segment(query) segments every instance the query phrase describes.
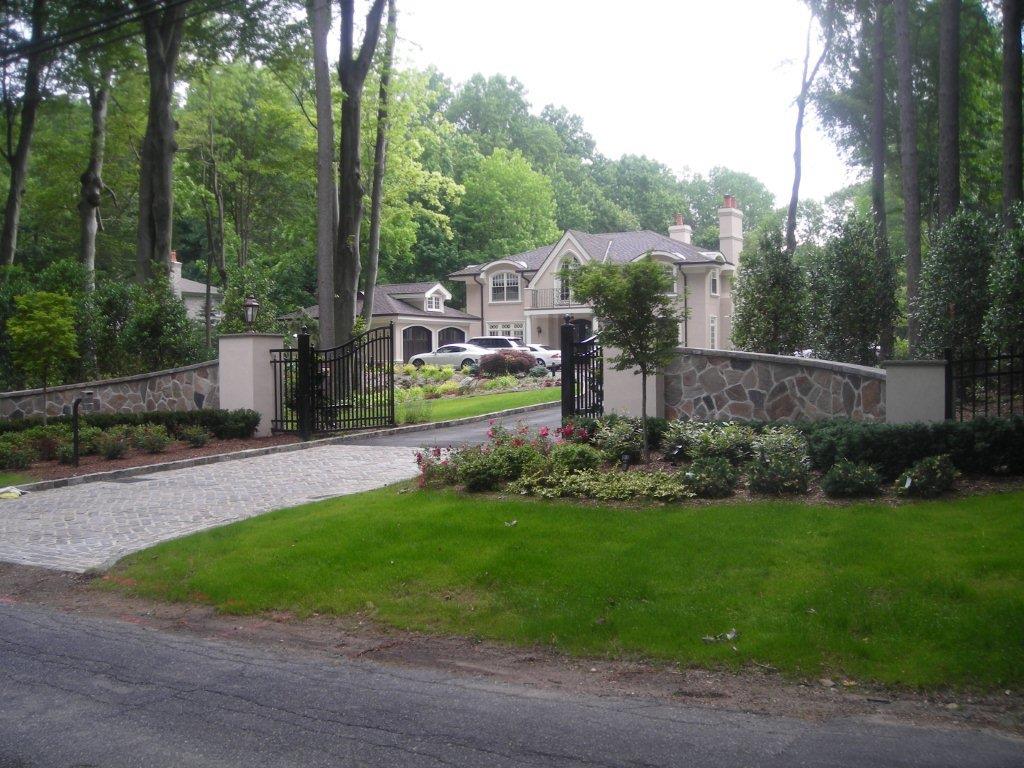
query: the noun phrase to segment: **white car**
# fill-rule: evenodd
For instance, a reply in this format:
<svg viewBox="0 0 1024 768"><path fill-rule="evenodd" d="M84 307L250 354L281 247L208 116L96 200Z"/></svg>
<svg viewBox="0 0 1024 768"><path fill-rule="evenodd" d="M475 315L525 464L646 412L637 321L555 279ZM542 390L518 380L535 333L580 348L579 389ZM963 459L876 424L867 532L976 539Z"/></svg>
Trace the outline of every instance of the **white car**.
<svg viewBox="0 0 1024 768"><path fill-rule="evenodd" d="M464 343L456 343L442 346L429 353L423 353L412 356L409 361L413 365L418 368L426 364L430 364L439 366L450 365L457 369L468 366L479 364L481 357L493 351L472 344Z"/></svg>
<svg viewBox="0 0 1024 768"><path fill-rule="evenodd" d="M538 365L542 365L550 369L555 369L561 367L561 354L560 350L539 344L528 344L527 347L530 352L534 354Z"/></svg>

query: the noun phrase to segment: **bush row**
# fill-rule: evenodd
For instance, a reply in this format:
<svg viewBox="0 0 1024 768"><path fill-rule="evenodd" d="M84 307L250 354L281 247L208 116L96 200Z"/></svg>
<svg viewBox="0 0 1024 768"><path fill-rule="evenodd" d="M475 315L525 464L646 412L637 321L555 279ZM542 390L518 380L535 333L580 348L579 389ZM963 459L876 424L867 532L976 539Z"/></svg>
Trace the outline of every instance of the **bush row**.
<svg viewBox="0 0 1024 768"><path fill-rule="evenodd" d="M201 427L220 439L247 439L252 437L260 421L260 413L247 409L225 410L219 408L191 411L162 411L132 414L87 413L81 415L81 422L85 425L106 429L117 426L137 426L145 424L163 425L170 434L178 434L184 427ZM32 418L0 420L0 435L22 431L42 426L41 416ZM70 425L71 419L68 415L49 419L49 425Z"/></svg>

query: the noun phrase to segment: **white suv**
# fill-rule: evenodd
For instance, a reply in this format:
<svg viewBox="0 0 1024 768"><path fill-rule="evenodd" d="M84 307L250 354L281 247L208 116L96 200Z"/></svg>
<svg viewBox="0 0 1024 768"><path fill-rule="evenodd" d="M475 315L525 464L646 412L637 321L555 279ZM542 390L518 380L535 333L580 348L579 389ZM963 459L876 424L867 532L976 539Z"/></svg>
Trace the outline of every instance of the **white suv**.
<svg viewBox="0 0 1024 768"><path fill-rule="evenodd" d="M515 348L527 350L526 346L519 338L504 336L483 336L469 339L466 343L489 349Z"/></svg>

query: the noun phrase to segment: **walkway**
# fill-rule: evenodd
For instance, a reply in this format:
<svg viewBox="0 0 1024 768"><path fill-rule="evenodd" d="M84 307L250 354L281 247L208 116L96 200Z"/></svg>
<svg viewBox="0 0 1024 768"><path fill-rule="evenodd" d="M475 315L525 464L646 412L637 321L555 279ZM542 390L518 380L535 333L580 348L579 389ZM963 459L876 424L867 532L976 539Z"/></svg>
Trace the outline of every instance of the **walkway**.
<svg viewBox="0 0 1024 768"><path fill-rule="evenodd" d="M127 554L168 539L310 501L369 490L413 477L417 471L412 448L377 446L331 445L101 482L91 483L31 493L17 500L0 500L0 561L79 572L106 566Z"/></svg>

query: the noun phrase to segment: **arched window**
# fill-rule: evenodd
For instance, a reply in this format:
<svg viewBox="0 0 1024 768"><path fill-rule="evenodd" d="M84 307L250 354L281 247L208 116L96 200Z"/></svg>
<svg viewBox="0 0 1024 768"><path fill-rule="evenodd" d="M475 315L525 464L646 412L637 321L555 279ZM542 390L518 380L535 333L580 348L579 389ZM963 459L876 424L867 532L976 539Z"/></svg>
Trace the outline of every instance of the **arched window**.
<svg viewBox="0 0 1024 768"><path fill-rule="evenodd" d="M558 271L555 278L555 293L556 301L561 305L568 305L572 303L571 286L567 276L574 269L579 266L579 262L574 255L569 254L563 257L560 262Z"/></svg>
<svg viewBox="0 0 1024 768"><path fill-rule="evenodd" d="M494 274L491 278L491 302L516 302L520 301L520 277L517 273L510 271L502 271Z"/></svg>
<svg viewBox="0 0 1024 768"><path fill-rule="evenodd" d="M465 331L459 328L453 327L448 327L441 329L438 333L438 345L448 345L465 341Z"/></svg>

